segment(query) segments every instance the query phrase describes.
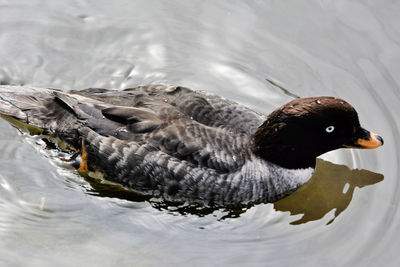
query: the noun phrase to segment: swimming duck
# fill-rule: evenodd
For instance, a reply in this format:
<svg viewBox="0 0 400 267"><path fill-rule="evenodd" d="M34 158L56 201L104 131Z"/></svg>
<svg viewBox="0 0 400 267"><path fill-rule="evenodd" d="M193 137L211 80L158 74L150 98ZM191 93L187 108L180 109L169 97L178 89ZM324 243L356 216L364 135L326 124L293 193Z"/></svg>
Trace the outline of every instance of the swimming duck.
<svg viewBox="0 0 400 267"><path fill-rule="evenodd" d="M275 201L290 194L310 179L314 170L316 157L326 152L340 148L376 148L383 144L383 138L362 128L356 110L344 100L332 97L313 97L296 99L277 109L266 117L236 103L215 95L178 86L150 85L120 91L92 88L79 91L68 91L20 86L0 86L0 113L40 128L42 134L58 138L82 152L82 160L79 170L86 173L91 169L100 170L107 178L144 194L164 197L165 199L227 206Z"/></svg>

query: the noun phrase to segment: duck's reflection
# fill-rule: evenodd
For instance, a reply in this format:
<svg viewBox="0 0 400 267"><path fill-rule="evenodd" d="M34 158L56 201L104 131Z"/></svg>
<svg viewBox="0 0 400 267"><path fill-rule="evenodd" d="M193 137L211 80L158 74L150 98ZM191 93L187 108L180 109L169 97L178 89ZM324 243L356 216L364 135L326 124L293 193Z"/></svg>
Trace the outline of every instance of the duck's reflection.
<svg viewBox="0 0 400 267"><path fill-rule="evenodd" d="M365 186L375 184L384 180L384 175L365 170L360 170L356 169L352 170L347 166L334 164L330 162L321 159L317 159L317 166L314 174L310 181L294 193L287 197L274 203L274 208L279 211L289 211L291 215L304 214L299 220L296 220L290 223L296 225L320 219L331 210L335 209L334 218L327 223L332 223L336 217L346 209L351 202L355 188L357 187L361 188Z"/></svg>

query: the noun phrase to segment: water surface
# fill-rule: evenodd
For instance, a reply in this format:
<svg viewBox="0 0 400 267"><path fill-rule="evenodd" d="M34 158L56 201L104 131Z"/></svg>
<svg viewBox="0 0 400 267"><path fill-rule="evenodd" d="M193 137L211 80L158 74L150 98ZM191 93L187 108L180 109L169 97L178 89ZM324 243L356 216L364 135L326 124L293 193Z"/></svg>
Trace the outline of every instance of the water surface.
<svg viewBox="0 0 400 267"><path fill-rule="evenodd" d="M399 2L391 1L130 1L4 1L0 3L0 83L5 84L23 84L67 90L100 87L119 89L153 83L180 85L219 94L266 114L294 98L266 80L270 80L298 96L331 95L345 99L357 109L363 126L383 136L385 145L375 151L339 150L323 155L313 179L293 195L274 204L261 204L231 215L225 210L204 211L182 210L135 198L131 194L83 177L37 139L22 134L5 121L0 119L0 265L87 266L133 265L138 266L224 266L399 266L400 260L398 255L400 227L398 171L399 164L400 62Z"/></svg>

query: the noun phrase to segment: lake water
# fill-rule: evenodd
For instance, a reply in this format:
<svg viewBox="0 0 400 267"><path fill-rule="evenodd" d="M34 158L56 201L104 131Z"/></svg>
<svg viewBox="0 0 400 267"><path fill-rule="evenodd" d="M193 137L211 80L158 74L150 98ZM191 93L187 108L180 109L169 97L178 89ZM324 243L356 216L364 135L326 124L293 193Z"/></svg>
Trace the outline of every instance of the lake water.
<svg viewBox="0 0 400 267"><path fill-rule="evenodd" d="M266 114L292 99L291 95L271 84L267 79L298 96L331 95L345 99L358 110L362 125L384 137L385 145L377 150L338 150L321 156L313 179L293 195L274 204L257 205L239 213L222 210L201 211L169 207L163 203L143 200L115 187L84 178L52 151L45 149L39 139L22 134L5 121L0 119L0 265L21 266L399 266L400 232L399 192L400 108L400 1L201 1L68 1L0 0L0 83L66 89L83 89L89 87L100 87L118 89L153 83L180 85L219 94Z"/></svg>

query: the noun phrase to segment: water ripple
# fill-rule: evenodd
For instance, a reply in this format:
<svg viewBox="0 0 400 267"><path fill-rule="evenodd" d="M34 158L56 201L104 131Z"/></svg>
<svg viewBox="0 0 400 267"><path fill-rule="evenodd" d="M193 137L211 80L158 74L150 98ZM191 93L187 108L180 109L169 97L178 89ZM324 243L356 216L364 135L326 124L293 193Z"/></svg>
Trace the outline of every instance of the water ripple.
<svg viewBox="0 0 400 267"><path fill-rule="evenodd" d="M293 98L288 92L300 96L331 95L343 98L356 107L363 125L383 136L386 145L375 151L340 150L323 155L313 179L293 195L277 203L256 205L244 211L200 210L196 207L175 207L139 197L133 193L79 176L75 170L35 139L22 135L4 121L0 121L0 237L0 264L9 265L168 265L335 266L398 266L399 230L399 178L400 102L400 72L399 3L391 0L362 2L322 1L297 2L281 1L232 1L209 4L205 1L119 1L112 5L107 1L17 1L5 1L1 4L0 49L0 84L22 84L65 89L81 89L89 87L105 87L117 89L158 82L187 86L215 93L244 104L265 114ZM286 89L286 93L265 80L272 80Z"/></svg>

